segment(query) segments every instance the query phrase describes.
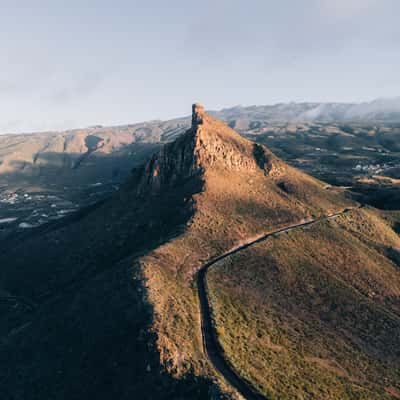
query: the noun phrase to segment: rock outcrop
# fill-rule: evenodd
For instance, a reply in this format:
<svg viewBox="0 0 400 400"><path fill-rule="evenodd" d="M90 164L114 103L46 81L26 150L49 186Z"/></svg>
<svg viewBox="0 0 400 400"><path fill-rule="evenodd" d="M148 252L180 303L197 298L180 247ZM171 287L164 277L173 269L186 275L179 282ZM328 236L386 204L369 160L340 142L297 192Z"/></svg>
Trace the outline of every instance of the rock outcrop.
<svg viewBox="0 0 400 400"><path fill-rule="evenodd" d="M137 190L139 194L143 195L147 193L157 194L164 190L185 182L188 178L206 173L212 170L244 170L249 172L262 169L267 175L272 167L273 159L277 160L264 146L256 144L242 137L226 125L207 114L201 104L195 103L192 107L192 125L190 129L173 143L168 144L155 154L145 166L136 171L136 179L138 179Z"/></svg>
<svg viewBox="0 0 400 400"><path fill-rule="evenodd" d="M194 128L203 123L203 118L205 114L205 111L204 106L199 103L194 103L192 106L192 128Z"/></svg>

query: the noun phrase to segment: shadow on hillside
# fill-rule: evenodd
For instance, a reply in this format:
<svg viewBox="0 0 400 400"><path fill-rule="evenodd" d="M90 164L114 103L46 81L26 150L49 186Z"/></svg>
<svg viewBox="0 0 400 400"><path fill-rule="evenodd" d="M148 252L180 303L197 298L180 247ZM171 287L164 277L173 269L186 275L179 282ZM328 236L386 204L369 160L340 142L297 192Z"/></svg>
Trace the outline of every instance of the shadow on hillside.
<svg viewBox="0 0 400 400"><path fill-rule="evenodd" d="M392 247L386 247L386 254L389 259L399 268L400 268L400 250L397 249Z"/></svg>
<svg viewBox="0 0 400 400"><path fill-rule="evenodd" d="M352 190L356 192L358 196L359 201L365 204L368 204L376 208L384 210L400 210L400 186L392 186L360 185L356 185Z"/></svg>
<svg viewBox="0 0 400 400"><path fill-rule="evenodd" d="M111 180L120 181L126 178L134 167L142 164L156 151L160 148L160 143L134 143L124 147L120 150L108 154L97 151L89 151L86 153L67 153L45 152L35 156L31 162L16 160L8 161L11 171L7 170L0 173L0 184L11 184L15 187L22 187L27 184L47 187L67 185L78 185Z"/></svg>
<svg viewBox="0 0 400 400"><path fill-rule="evenodd" d="M111 398L120 399L210 399L210 392L217 393L217 389L209 379L195 376L190 370L180 379L173 377L163 370L160 364L156 344L156 336L148 330L152 319L152 309L142 298L142 286L139 280L127 279L126 268L130 260L112 268L117 270L106 271L87 282L78 292L65 294L55 302L43 305L31 318L31 322L24 331L8 339L8 343L0 348L0 354L7 367L0 370L0 388L3 398L30 400L54 398L61 399L90 399L107 400Z"/></svg>
<svg viewBox="0 0 400 400"><path fill-rule="evenodd" d="M10 243L0 257L0 287L10 293L34 300L39 306L3 338L0 350L0 358L7 361L0 372L0 390L6 399L29 400L48 398L67 399L172 399L195 399L210 398L210 391L216 391L211 380L194 376L189 366L184 377L177 379L162 370L156 345L156 337L148 331L154 313L145 299L145 290L140 279L135 279L132 269L138 256L147 253L181 233L194 212L194 206L189 199L204 188L200 178L179 184L161 197L156 196L136 197L134 181L128 182L122 190L96 208L88 210L77 219Z"/></svg>

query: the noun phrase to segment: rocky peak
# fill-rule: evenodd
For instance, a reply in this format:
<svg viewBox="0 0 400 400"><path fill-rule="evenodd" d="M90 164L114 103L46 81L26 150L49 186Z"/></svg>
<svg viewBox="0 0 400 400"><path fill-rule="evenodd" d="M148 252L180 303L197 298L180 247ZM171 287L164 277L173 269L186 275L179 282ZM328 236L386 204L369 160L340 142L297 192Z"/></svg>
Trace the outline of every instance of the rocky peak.
<svg viewBox="0 0 400 400"><path fill-rule="evenodd" d="M199 103L194 103L192 106L192 128L194 129L199 125L203 123L205 112L204 106Z"/></svg>
<svg viewBox="0 0 400 400"><path fill-rule="evenodd" d="M194 151L199 162L204 170L219 170L221 173L221 169L248 172L262 169L265 173L269 173L273 156L264 146L256 144L245 138L222 122L214 118L206 113L202 105L195 103L192 107L192 130L195 144Z"/></svg>
<svg viewBox="0 0 400 400"><path fill-rule="evenodd" d="M226 125L207 114L201 104L196 103L192 105L192 127L175 141L166 145L156 154L149 161L140 171L138 187L138 192L142 194L147 193L157 194L168 188L174 187L188 181L192 177L198 178L207 171L213 171L220 174L223 170L242 171L250 172L262 169L267 175L271 167L272 154L265 148L242 137Z"/></svg>

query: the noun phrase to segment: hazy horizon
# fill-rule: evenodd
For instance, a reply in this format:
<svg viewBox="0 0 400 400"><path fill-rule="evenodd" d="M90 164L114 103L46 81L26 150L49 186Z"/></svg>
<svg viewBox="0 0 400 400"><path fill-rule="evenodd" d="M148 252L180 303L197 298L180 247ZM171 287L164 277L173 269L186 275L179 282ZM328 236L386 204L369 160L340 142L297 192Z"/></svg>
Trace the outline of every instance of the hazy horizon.
<svg viewBox="0 0 400 400"><path fill-rule="evenodd" d="M105 1L80 3L73 0L65 4L56 1L22 2L4 5L0 17L3 73L0 79L0 134L81 128L98 124L109 126L158 119L168 119L188 115L192 101L199 100L209 109L220 109L238 105L260 105L290 102L362 102L380 98L399 97L400 81L396 76L400 58L397 40L400 30L396 20L400 6L395 0L314 0L273 2L255 0L251 2L222 0L216 5L208 0L195 4L174 0L167 3L159 1L143 2L118 0L112 4Z"/></svg>
<svg viewBox="0 0 400 400"><path fill-rule="evenodd" d="M132 124L137 124L155 121L165 121L184 118L190 118L190 114L191 106L194 102L204 103L197 100L187 103L185 112L180 115L173 115L166 118L161 118L141 119L133 121L122 121L115 123L108 124L106 123L98 123L94 122L90 124L77 126L68 126L64 128L39 130L30 130L14 132L0 132L0 136L10 134L30 134L52 132L58 132L69 131L92 128L98 126L105 127L103 128L111 127L124 126ZM368 104L375 101L384 100L400 100L400 96L394 96L396 97L376 98L366 101L351 102L337 101L315 101L311 100L307 101L290 101L260 104L244 104L226 105L219 108L211 109L206 106L208 112L216 112L229 109L238 108L236 107L246 108L250 107L275 106L281 104L299 104L306 103L329 104Z"/></svg>

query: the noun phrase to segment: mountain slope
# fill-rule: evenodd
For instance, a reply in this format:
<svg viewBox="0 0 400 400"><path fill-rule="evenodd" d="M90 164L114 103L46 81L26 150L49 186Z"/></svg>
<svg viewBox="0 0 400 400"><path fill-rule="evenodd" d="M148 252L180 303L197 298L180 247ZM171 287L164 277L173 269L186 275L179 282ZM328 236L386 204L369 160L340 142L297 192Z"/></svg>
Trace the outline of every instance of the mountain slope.
<svg viewBox="0 0 400 400"><path fill-rule="evenodd" d="M324 189L324 185L284 164L266 149L240 137L223 124L204 113L201 108L195 107L194 111L195 129L194 152L196 156L195 164L202 172L203 190L193 196L194 213L183 235L159 247L140 260L147 282L149 299L154 305L155 317L154 328L158 335L158 346L162 362L174 374L181 375L191 369L201 370L204 364L202 351L200 331L190 340L198 315L198 300L192 285L193 276L205 260L216 256L243 241L274 228L303 220L313 215L328 214L351 204L339 194L332 193ZM147 165L154 165L151 175L159 182L158 162L152 161Z"/></svg>
<svg viewBox="0 0 400 400"><path fill-rule="evenodd" d="M224 124L209 116L200 105L194 105L191 128L174 142L167 144L144 165L135 169L128 180L113 198L68 225L48 230L39 235L33 234L22 243L12 243L0 252L0 295L28 299L37 305L34 310L29 310L16 300L14 308L3 303L0 324L2 341L0 358L8 361L7 368L1 371L0 384L2 392L16 399L55 398L129 398L139 393L142 398L215 398L218 392L215 383L226 392L232 391L215 371L212 364L203 352L199 305L195 283L195 275L205 262L252 238L281 227L340 211L356 205L337 189L327 189L323 183L287 165L264 147L242 137ZM238 269L251 275L251 285L246 284L240 301L247 305L247 288L256 283L265 284L269 282L252 264L253 258L238 264ZM381 238L388 246L397 247L396 235ZM390 312L395 312L397 292L393 289ZM298 301L289 293L285 300L290 303ZM338 246L339 251L349 245L343 239ZM338 231L334 231L338 241L344 235ZM265 392L265 382L255 382ZM368 279L379 280L379 275L371 275ZM236 282L226 273L231 285ZM273 384L278 388L282 381Z"/></svg>
<svg viewBox="0 0 400 400"><path fill-rule="evenodd" d="M19 187L28 183L34 186L48 189L63 185L83 185L100 181L106 181L110 180L119 181L126 178L131 168L144 162L151 153L157 150L161 144L170 140L186 130L187 124L185 120L154 121L123 126L111 127L96 127L59 132L47 132L30 134L0 135L0 185L5 184L11 187Z"/></svg>

